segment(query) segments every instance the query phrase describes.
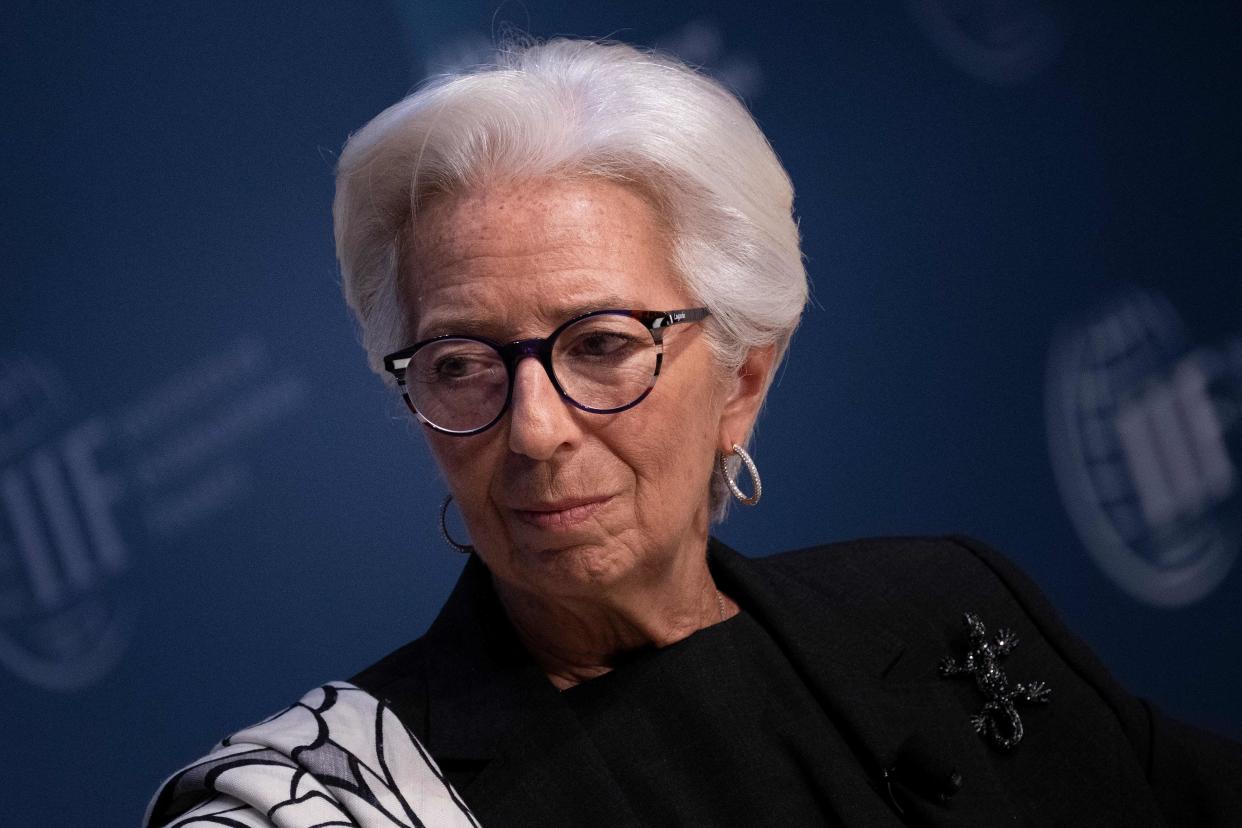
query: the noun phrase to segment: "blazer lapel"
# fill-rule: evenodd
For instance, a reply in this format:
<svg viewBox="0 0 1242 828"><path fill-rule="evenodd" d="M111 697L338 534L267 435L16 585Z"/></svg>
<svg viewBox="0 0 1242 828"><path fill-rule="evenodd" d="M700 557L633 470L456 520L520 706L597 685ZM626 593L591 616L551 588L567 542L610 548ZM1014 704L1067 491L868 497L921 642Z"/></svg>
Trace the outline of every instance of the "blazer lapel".
<svg viewBox="0 0 1242 828"><path fill-rule="evenodd" d="M556 691L533 665L509 625L491 585L490 574L480 560L472 554L446 604L424 637L426 666L426 724L423 740L432 754L449 762L486 762L495 756L501 740L530 712L556 702Z"/></svg>
<svg viewBox="0 0 1242 828"><path fill-rule="evenodd" d="M864 590L874 598L876 584L859 582L846 561L835 562L831 581L813 586L761 559L747 559L713 539L708 550L716 581L756 618L772 635L841 732L873 783L873 793L890 798L884 771L912 758L915 765L956 769L962 776L962 787L945 804L897 785L896 797L906 814L919 824L991 826L1021 822L1011 800L997 779L984 745L973 731L952 688L933 673L920 673L904 642L884 625L872 603L865 607L852 597ZM895 618L903 610L891 607ZM912 750L922 755L906 756Z"/></svg>
<svg viewBox="0 0 1242 828"><path fill-rule="evenodd" d="M526 653L507 620L484 565L472 555L452 595L426 636L428 670L425 743L449 776L469 779L460 791L482 825L637 825L624 799L569 706Z"/></svg>

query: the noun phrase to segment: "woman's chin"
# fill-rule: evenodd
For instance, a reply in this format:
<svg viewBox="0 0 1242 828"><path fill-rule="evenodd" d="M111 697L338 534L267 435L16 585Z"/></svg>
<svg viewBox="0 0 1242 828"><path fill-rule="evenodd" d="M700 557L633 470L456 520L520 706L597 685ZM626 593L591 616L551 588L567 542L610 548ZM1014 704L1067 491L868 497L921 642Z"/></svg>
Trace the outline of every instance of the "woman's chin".
<svg viewBox="0 0 1242 828"><path fill-rule="evenodd" d="M569 533L561 531L550 537L542 533L515 543L508 565L512 578L526 591L545 596L557 595L567 597L578 595L599 597L601 589L624 579L636 567L631 550L614 539L600 538L598 532Z"/></svg>

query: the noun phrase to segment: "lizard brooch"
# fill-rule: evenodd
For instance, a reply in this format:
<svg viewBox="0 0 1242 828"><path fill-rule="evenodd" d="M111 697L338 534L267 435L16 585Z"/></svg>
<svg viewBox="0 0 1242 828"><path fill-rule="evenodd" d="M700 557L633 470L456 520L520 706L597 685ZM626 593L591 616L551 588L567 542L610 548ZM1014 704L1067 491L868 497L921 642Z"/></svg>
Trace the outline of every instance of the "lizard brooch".
<svg viewBox="0 0 1242 828"><path fill-rule="evenodd" d="M1012 631L1002 627L990 641L986 628L978 615L968 612L963 616L969 633L969 647L965 656L959 660L947 656L938 664L941 677L973 676L977 687L986 699L981 711L970 718L976 733L990 738L994 745L1003 750L1011 750L1023 739L1024 729L1016 704L1045 704L1050 700L1051 689L1041 681L1021 682L1011 685L999 664L1000 659L1008 655L1018 644L1018 638Z"/></svg>

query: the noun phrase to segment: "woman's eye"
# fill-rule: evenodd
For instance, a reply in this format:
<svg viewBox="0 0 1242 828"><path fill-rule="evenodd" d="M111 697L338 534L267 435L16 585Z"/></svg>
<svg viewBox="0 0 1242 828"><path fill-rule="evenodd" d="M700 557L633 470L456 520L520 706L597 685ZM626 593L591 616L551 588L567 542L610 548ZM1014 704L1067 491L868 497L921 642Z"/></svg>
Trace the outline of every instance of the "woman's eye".
<svg viewBox="0 0 1242 828"><path fill-rule="evenodd" d="M441 377L454 378L464 376L469 372L467 360L457 357L442 359L437 365L436 373Z"/></svg>
<svg viewBox="0 0 1242 828"><path fill-rule="evenodd" d="M608 356L633 346L634 342L632 338L622 333L608 332L595 332L581 337L576 341L572 350L573 355L588 357Z"/></svg>
<svg viewBox="0 0 1242 828"><path fill-rule="evenodd" d="M468 356L446 356L438 360L435 364L433 373L435 378L441 380L456 380L465 379L486 372L490 366L483 360Z"/></svg>

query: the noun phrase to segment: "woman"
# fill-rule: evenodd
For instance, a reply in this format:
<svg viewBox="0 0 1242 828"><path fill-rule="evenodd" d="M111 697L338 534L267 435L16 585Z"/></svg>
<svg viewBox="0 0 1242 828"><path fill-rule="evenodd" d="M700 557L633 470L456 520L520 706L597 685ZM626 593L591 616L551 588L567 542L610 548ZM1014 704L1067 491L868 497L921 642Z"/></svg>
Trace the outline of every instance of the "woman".
<svg viewBox="0 0 1242 828"><path fill-rule="evenodd" d="M1063 628L1035 589L998 555L966 539L892 539L842 544L751 561L708 537L732 499L754 504L762 494L759 473L745 449L766 391L801 314L807 292L788 178L744 107L714 83L678 63L623 46L560 40L504 56L501 65L442 80L388 109L351 139L341 157L334 216L345 290L374 369L393 379L420 423L470 537L449 541L471 556L454 593L427 634L345 682L320 687L284 713L236 735L168 782L148 813L150 825L486 825L1147 824L1242 820L1238 747L1167 722L1124 692Z"/></svg>

